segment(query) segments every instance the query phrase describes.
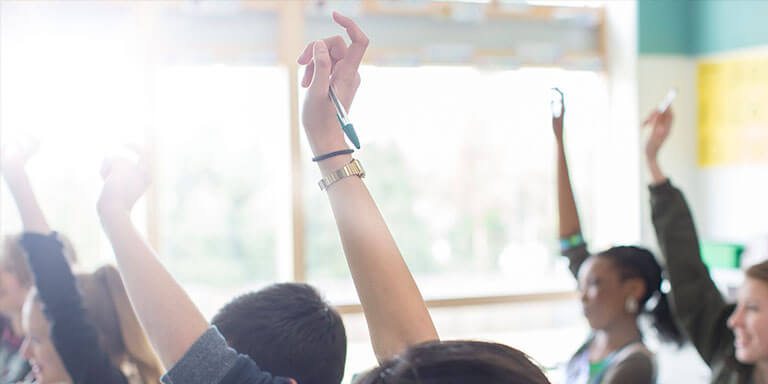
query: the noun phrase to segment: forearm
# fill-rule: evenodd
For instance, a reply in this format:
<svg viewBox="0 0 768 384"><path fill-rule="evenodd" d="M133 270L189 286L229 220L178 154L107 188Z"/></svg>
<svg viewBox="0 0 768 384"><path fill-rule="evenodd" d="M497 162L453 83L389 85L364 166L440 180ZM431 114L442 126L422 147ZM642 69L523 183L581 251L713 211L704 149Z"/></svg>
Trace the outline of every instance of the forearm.
<svg viewBox="0 0 768 384"><path fill-rule="evenodd" d="M172 367L208 328L209 324L181 287L159 261L151 247L141 236L131 221L127 210L100 205L99 211L103 227L112 245L127 292L141 323L163 363L167 367Z"/></svg>
<svg viewBox="0 0 768 384"><path fill-rule="evenodd" d="M683 195L666 180L651 188L652 216L660 247L666 262L667 275L671 284L671 290L676 318L707 363L711 363L720 350L720 345L725 345L733 337L725 324L727 306L711 278L707 269L701 258L698 239L692 216Z"/></svg>
<svg viewBox="0 0 768 384"><path fill-rule="evenodd" d="M350 270L368 323L376 356L381 361L400 353L411 345L430 340L437 340L438 336L417 286L378 208L362 180L357 177L347 177L329 187L328 194ZM320 168L324 175L343 166L351 160L351 155L334 157L320 163Z"/></svg>
<svg viewBox="0 0 768 384"><path fill-rule="evenodd" d="M665 180L661 183L650 188L651 196L651 215L658 242L666 263L666 268L672 283L684 284L701 280L709 277L707 268L701 259L698 236L690 210L681 192Z"/></svg>
<svg viewBox="0 0 768 384"><path fill-rule="evenodd" d="M49 234L51 230L38 203L37 199L26 172L23 170L9 170L4 173L5 179L11 193L15 202L23 224L24 231L43 234Z"/></svg>
<svg viewBox="0 0 768 384"><path fill-rule="evenodd" d="M20 244L25 251L29 268L34 278L39 297L44 305L46 314L52 322L61 315L80 309L81 305L80 295L76 287L75 278L63 253L62 246L54 235L46 235L28 232L21 237Z"/></svg>
<svg viewBox="0 0 768 384"><path fill-rule="evenodd" d="M563 141L558 139L557 152L557 177L558 199L559 223L559 234L561 239L581 232L580 222L571 183Z"/></svg>
<svg viewBox="0 0 768 384"><path fill-rule="evenodd" d="M76 382L82 382L92 372L109 372L113 370L109 357L100 347L97 332L88 321L76 283L75 278L63 253L61 244L54 235L44 235L33 233L24 233L20 242L26 252L30 270L35 279L38 295L42 303L45 315L51 325L51 338L68 372Z"/></svg>
<svg viewBox="0 0 768 384"><path fill-rule="evenodd" d="M651 178L651 185L659 185L663 183L667 180L666 176L662 171L655 156L649 156L646 160L647 165Z"/></svg>

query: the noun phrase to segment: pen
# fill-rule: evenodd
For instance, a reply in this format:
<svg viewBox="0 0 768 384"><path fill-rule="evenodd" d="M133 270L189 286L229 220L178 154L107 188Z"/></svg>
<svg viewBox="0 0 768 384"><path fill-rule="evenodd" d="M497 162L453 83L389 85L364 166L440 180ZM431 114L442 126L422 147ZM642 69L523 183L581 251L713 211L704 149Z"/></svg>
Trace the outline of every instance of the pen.
<svg viewBox="0 0 768 384"><path fill-rule="evenodd" d="M337 112L337 118L340 124L343 131L357 149L360 149L360 143L356 133L353 125L349 120L346 111L336 95L336 94L332 85L329 88L329 96L335 107Z"/></svg>

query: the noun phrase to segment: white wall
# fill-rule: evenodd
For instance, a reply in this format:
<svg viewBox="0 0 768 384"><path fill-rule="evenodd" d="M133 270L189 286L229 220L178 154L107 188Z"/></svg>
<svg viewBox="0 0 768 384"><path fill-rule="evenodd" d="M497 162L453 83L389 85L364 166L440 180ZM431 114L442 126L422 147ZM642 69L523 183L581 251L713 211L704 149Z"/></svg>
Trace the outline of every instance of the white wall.
<svg viewBox="0 0 768 384"><path fill-rule="evenodd" d="M595 189L598 210L596 224L599 228L594 232L601 237L592 239L592 249L599 249L610 245L637 243L640 238L640 212L638 202L637 153L637 132L635 128L637 119L637 32L636 19L637 7L635 2L606 2L606 45L608 57L607 70L609 92L610 114L607 127L603 128L603 138L598 149L598 166Z"/></svg>
<svg viewBox="0 0 768 384"><path fill-rule="evenodd" d="M697 106L695 59L684 56L655 56L643 55L638 58L638 99L639 117L636 125L640 130L639 125L649 113L654 110L671 88L678 88L678 95L672 106L675 116L675 120L670 137L660 152L660 163L663 170L674 183L684 191L697 221L701 223L701 216L705 210L703 205L704 197L700 185L697 167ZM648 188L649 176L646 168L643 147L647 132L643 131L638 143L639 153L639 179L642 216L642 243L656 250L656 239L650 219L650 210Z"/></svg>

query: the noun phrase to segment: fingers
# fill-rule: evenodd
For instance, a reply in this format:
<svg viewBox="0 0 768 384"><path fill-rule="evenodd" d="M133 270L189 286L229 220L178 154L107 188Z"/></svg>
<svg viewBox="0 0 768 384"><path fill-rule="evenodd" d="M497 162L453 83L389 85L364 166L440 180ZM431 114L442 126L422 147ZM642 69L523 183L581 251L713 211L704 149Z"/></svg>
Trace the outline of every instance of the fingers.
<svg viewBox="0 0 768 384"><path fill-rule="evenodd" d="M345 57L347 50L347 45L342 36L334 36L333 37L322 39L322 40L326 45L330 54L331 60L331 73L333 73L336 63L343 59ZM314 45L316 42L313 41L307 45L302 53L296 61L301 65L306 65L305 71L302 79L301 86L306 89L309 86L314 75L314 62L312 62Z"/></svg>
<svg viewBox="0 0 768 384"><path fill-rule="evenodd" d="M329 51L331 58L332 63L336 64L335 63L342 59L346 57L347 51L348 49L347 44L343 37L338 35L332 37L323 39Z"/></svg>
<svg viewBox="0 0 768 384"><path fill-rule="evenodd" d="M357 25L353 20L334 11L333 16L334 21L345 29L351 40L351 43L342 62L346 71L355 72L357 71L361 63L369 43L369 39Z"/></svg>
<svg viewBox="0 0 768 384"><path fill-rule="evenodd" d="M331 58L336 61L341 60L346 55L347 45L342 36L338 36L322 39L326 44L331 54ZM308 43L308 44L297 59L297 63L301 65L307 65L311 62L315 41Z"/></svg>
<svg viewBox="0 0 768 384"><path fill-rule="evenodd" d="M309 43L301 54L297 59L297 63L301 65L306 65L305 71L300 85L305 88L310 86L310 84L316 76L315 72L317 65L314 59L314 53L317 43L321 41L325 44L325 49L329 58L329 75L336 72L337 64L342 67L345 75L350 75L357 72L366 50L369 43L369 39L351 19L334 12L333 18L339 25L346 29L347 33L351 40L349 47L342 36L336 36Z"/></svg>
<svg viewBox="0 0 768 384"><path fill-rule="evenodd" d="M674 117L674 112L673 114L672 108L668 108L665 112L663 116L664 122L668 125L670 125Z"/></svg>
<svg viewBox="0 0 768 384"><path fill-rule="evenodd" d="M644 127L650 124L652 125L655 124L656 120L658 119L659 113L658 111L654 110L643 122L640 127Z"/></svg>
<svg viewBox="0 0 768 384"><path fill-rule="evenodd" d="M331 60L328 49L324 41L320 40L315 43L313 51L314 75L310 86L309 87L309 95L313 97L327 97L328 93L331 70Z"/></svg>
<svg viewBox="0 0 768 384"><path fill-rule="evenodd" d="M306 67L305 70L301 85L303 88L307 88L310 84L314 74L314 62L310 62Z"/></svg>
<svg viewBox="0 0 768 384"><path fill-rule="evenodd" d="M106 157L102 162L100 173L103 180L105 180L114 172L121 172L126 170L137 169L143 176L148 177L150 176L152 160L151 153L138 144L132 143L124 146L131 153L124 152Z"/></svg>

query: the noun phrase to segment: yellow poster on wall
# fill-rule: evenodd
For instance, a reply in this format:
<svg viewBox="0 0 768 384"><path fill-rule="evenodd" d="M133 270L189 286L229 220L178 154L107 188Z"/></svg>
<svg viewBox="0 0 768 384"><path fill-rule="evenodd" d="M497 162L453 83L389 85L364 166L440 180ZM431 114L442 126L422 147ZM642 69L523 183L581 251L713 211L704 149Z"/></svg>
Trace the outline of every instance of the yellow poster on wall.
<svg viewBox="0 0 768 384"><path fill-rule="evenodd" d="M699 165L704 166L768 163L768 57L723 60L700 61L698 65L698 85Z"/></svg>

